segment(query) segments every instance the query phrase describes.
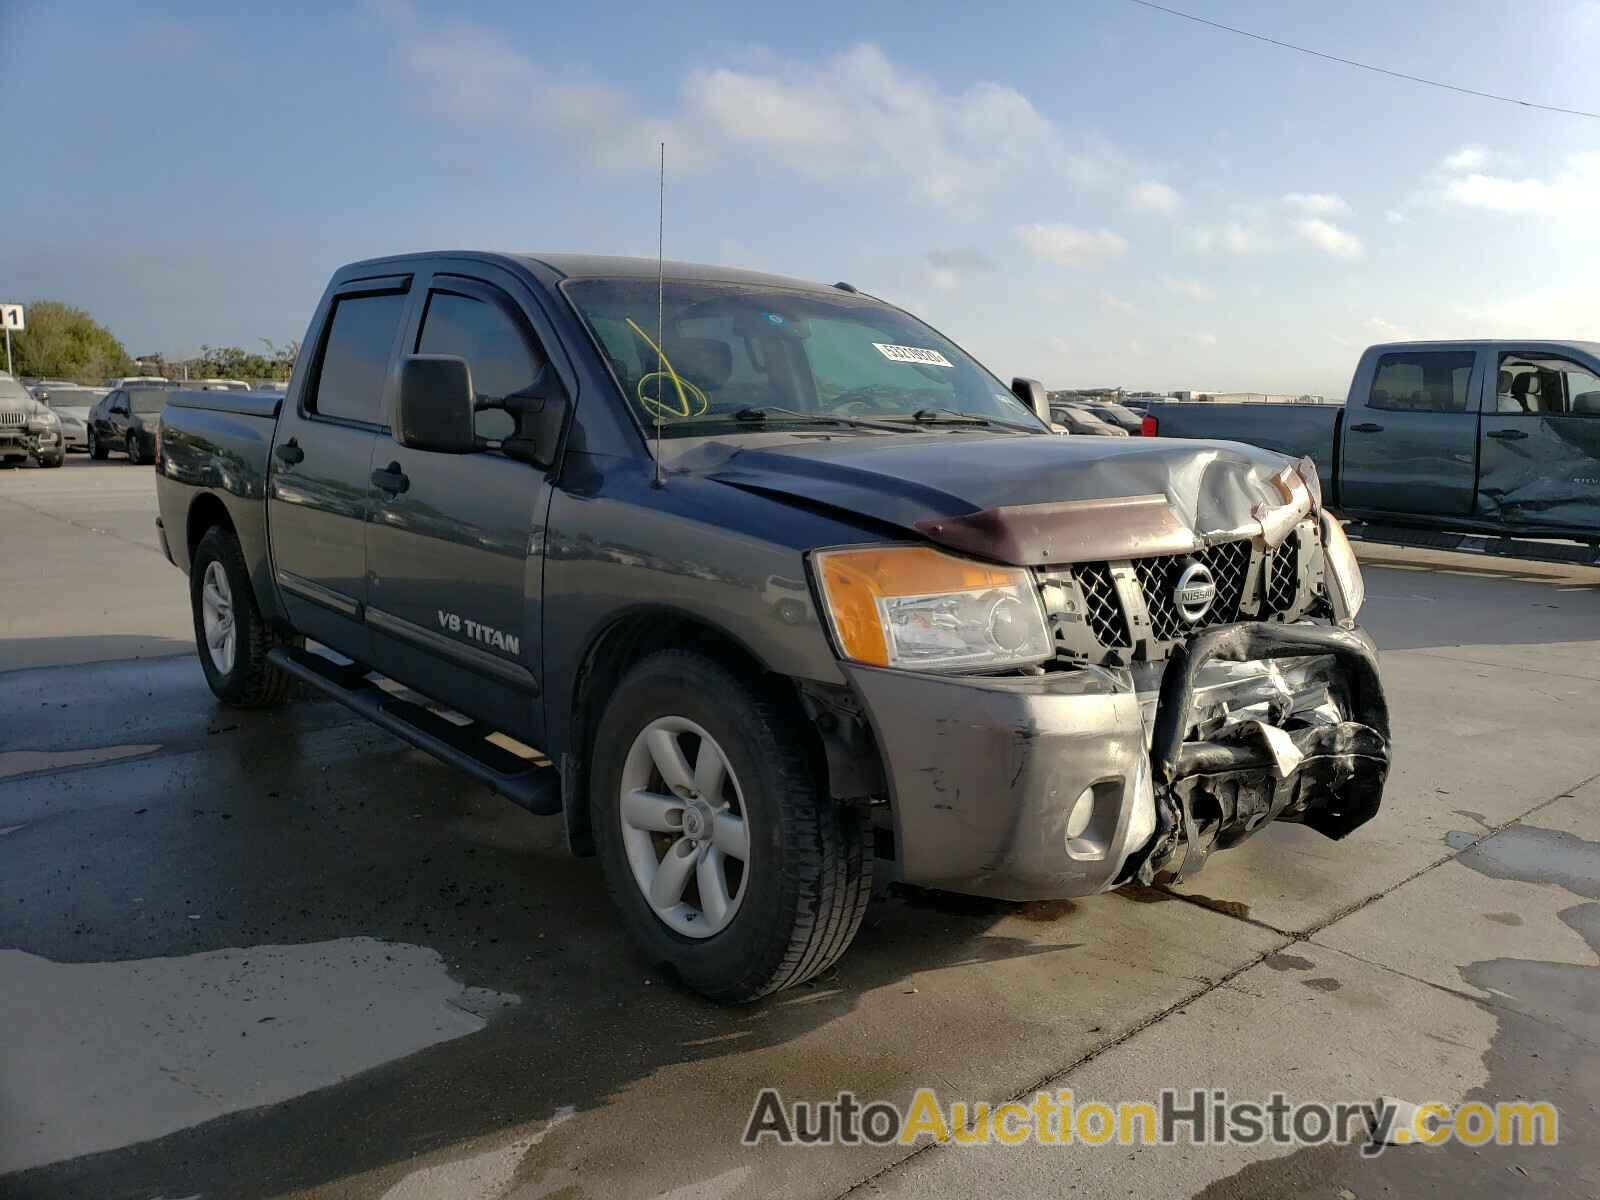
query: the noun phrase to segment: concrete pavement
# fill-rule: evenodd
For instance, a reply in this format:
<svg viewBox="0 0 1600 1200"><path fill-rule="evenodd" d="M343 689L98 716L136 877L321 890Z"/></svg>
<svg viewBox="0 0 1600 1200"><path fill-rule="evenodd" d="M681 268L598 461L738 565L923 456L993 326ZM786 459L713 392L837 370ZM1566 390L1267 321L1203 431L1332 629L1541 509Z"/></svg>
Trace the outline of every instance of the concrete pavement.
<svg viewBox="0 0 1600 1200"><path fill-rule="evenodd" d="M720 1010L677 988L634 955L610 914L597 868L565 856L557 822L530 816L326 702L307 697L274 714L238 714L215 705L192 657L184 580L154 549L152 472L74 458L64 470L0 473L6 588L0 655L0 1027L18 1032L0 1043L0 1194L45 1197L263 1196L374 1197L1017 1195L1237 1196L1423 1194L1595 1194L1597 991L1600 773L1600 580L1596 573L1367 548L1369 609L1396 720L1396 768L1381 816L1339 844L1292 826L1273 826L1181 887L1022 907L912 894L878 901L852 950L829 977L747 1009ZM906 1100L921 1085L950 1098L997 1101L1067 1086L1081 1099L1146 1098L1162 1087L1219 1086L1256 1099L1279 1087L1304 1100L1549 1096L1563 1106L1564 1144L1555 1150L1392 1149L1371 1163L1350 1150L1251 1147L743 1148L738 1141L757 1092L772 1085L792 1099Z"/></svg>

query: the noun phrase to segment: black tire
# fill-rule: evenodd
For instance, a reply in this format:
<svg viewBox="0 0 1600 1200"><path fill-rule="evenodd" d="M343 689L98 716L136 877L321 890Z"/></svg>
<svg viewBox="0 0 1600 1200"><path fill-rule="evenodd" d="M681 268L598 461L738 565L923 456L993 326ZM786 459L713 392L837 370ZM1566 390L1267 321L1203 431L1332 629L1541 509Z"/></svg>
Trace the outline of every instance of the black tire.
<svg viewBox="0 0 1600 1200"><path fill-rule="evenodd" d="M631 936L653 961L668 965L687 986L720 1003L746 1003L814 977L842 956L858 930L872 892L872 831L864 809L832 803L797 732L803 715L777 693L696 652L669 649L651 655L631 669L613 694L595 733L596 754L590 772L592 821L609 890ZM750 874L743 899L727 928L706 939L687 938L666 927L641 893L625 855L619 799L626 752L644 727L661 716L684 716L706 730L722 747L742 791L750 840Z"/></svg>
<svg viewBox="0 0 1600 1200"><path fill-rule="evenodd" d="M208 683L214 694L225 703L238 708L258 708L276 706L286 699L292 677L268 661L267 655L276 643L255 602L244 557L235 536L223 526L212 526L201 539L191 563L190 576L191 603L198 655ZM202 611L201 591L206 570L212 562L219 562L226 575L233 602L236 647L232 669L225 674L219 670L206 643Z"/></svg>
<svg viewBox="0 0 1600 1200"><path fill-rule="evenodd" d="M40 466L46 468L59 468L63 466L65 461L65 452L54 456L41 458L39 461Z"/></svg>
<svg viewBox="0 0 1600 1200"><path fill-rule="evenodd" d="M108 451L101 443L92 426L88 433L88 451L92 460L102 461L108 457Z"/></svg>
<svg viewBox="0 0 1600 1200"><path fill-rule="evenodd" d="M141 449L138 437L131 432L126 436L125 451L128 463L132 465L142 465Z"/></svg>

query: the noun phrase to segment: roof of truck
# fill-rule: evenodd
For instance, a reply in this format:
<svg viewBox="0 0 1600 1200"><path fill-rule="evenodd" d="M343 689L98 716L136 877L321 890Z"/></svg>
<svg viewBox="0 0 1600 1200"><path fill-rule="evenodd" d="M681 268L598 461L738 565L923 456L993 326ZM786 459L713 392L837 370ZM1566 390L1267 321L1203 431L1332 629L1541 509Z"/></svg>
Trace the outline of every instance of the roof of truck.
<svg viewBox="0 0 1600 1200"><path fill-rule="evenodd" d="M1369 348L1376 351L1463 349L1483 347L1504 347L1515 350L1554 351L1569 347L1579 348L1592 355L1600 357L1600 342L1577 339L1530 339L1478 338L1476 339L1418 340L1375 344Z"/></svg>
<svg viewBox="0 0 1600 1200"><path fill-rule="evenodd" d="M567 278L590 277L656 279L659 263L655 258L611 256L590 254L475 251L456 250L424 252L373 259L351 264L345 269L384 266L420 258L458 258L511 261L530 267L541 267ZM833 287L818 282L731 267L666 260L659 265L663 279L675 282L722 282L761 285L839 294Z"/></svg>

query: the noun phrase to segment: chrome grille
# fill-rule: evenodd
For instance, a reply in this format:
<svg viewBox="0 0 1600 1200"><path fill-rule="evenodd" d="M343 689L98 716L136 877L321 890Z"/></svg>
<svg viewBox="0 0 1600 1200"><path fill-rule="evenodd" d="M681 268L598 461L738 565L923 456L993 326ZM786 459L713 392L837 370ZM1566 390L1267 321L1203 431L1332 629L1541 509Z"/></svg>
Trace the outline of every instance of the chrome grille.
<svg viewBox="0 0 1600 1200"><path fill-rule="evenodd" d="M1265 609L1267 614L1277 615L1290 612L1299 596L1300 536L1297 528L1281 545L1267 553L1265 564Z"/></svg>
<svg viewBox="0 0 1600 1200"><path fill-rule="evenodd" d="M14 412L0 411L0 427L21 427L25 421L25 415L20 412Z"/></svg>
<svg viewBox="0 0 1600 1200"><path fill-rule="evenodd" d="M1085 604L1085 618L1097 641L1106 647L1125 647L1131 644L1126 619L1117 595L1109 564L1104 561L1074 565L1073 574L1081 589Z"/></svg>
<svg viewBox="0 0 1600 1200"><path fill-rule="evenodd" d="M1149 614L1153 637L1159 641L1170 641L1184 634L1237 619L1250 562L1251 547L1248 540L1222 543L1201 549L1190 555L1172 555L1135 560L1133 566ZM1179 613L1173 595L1179 574L1191 558L1205 564L1211 571L1216 587L1215 599L1206 615L1192 625L1186 624Z"/></svg>

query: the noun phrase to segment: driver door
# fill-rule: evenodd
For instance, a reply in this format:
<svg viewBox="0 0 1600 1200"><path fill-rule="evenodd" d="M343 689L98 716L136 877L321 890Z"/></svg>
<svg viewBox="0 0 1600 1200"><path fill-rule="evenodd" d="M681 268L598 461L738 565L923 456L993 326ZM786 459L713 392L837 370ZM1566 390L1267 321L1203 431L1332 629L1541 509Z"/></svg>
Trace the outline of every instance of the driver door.
<svg viewBox="0 0 1600 1200"><path fill-rule="evenodd" d="M500 453L498 442L514 429L507 413L491 410L478 413L477 430L486 447L478 453L450 454L403 447L389 435L380 439L372 457L373 476L401 482L377 490L367 524L368 605L366 612L376 667L461 711L535 744L542 733L538 717L543 526L551 497L546 472ZM437 272L428 281L425 299L407 332L404 353L454 355L466 359L479 401L499 399L528 388L546 361L533 307L514 298L515 281Z"/></svg>

